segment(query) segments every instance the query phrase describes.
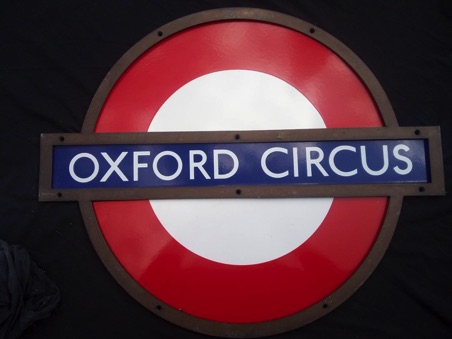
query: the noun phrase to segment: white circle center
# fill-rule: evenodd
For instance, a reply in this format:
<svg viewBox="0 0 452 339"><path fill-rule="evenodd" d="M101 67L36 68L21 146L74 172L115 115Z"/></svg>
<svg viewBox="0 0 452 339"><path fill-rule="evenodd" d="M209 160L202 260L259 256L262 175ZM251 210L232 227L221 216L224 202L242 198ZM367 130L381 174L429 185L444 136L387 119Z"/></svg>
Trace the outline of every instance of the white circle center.
<svg viewBox="0 0 452 339"><path fill-rule="evenodd" d="M248 265L261 263L276 259L294 250L306 241L318 228L327 214L332 202L332 198L304 199L222 199L154 200L150 202L163 227L183 246L192 252L207 259L225 264ZM149 127L148 131L194 131L261 130L316 128L326 128L319 113L306 97L291 85L274 76L259 72L246 70L227 70L207 74L191 81L180 88L162 105Z"/></svg>

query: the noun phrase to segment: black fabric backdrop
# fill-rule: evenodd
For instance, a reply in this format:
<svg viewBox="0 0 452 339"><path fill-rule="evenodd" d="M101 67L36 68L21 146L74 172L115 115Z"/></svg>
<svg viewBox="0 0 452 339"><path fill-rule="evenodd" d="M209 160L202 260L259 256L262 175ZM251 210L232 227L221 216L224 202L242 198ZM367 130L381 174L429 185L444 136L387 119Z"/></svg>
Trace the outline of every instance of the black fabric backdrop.
<svg viewBox="0 0 452 339"><path fill-rule="evenodd" d="M84 228L77 203L38 203L39 133L62 132L79 132L88 106L99 84L118 58L140 39L163 24L188 14L212 8L248 6L275 10L301 18L329 32L353 50L372 70L387 93L396 113L400 126L441 125L447 191L450 186L452 151L452 1L427 0L373 1L217 1L209 0L191 1L99 0L33 1L3 0L0 9L0 108L1 168L0 239L24 246L34 260L61 289L61 302L50 318L37 322L23 334L23 338L199 338L204 336L181 329L155 316L130 297L112 278L98 258ZM311 324L278 337L281 338L452 338L452 202L450 196L440 197L405 197L398 226L389 248L377 269L358 291L335 311Z"/></svg>

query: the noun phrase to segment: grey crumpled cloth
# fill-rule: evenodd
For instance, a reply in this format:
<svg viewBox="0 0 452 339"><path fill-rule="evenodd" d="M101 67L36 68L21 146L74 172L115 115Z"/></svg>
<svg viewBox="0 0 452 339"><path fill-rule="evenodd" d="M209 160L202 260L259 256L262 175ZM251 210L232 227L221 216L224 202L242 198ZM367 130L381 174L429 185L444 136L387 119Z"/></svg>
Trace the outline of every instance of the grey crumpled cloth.
<svg viewBox="0 0 452 339"><path fill-rule="evenodd" d="M60 299L59 289L34 262L32 262L28 253L23 247L16 245L9 245L4 241L0 239L0 339L11 339L16 338L35 321L48 317L54 308L55 309Z"/></svg>

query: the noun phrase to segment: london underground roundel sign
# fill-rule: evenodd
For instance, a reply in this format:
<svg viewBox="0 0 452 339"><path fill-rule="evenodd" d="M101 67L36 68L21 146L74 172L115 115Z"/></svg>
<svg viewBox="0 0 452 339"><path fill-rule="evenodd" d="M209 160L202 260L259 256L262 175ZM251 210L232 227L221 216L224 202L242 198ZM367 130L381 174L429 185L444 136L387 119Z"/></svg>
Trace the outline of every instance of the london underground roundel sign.
<svg viewBox="0 0 452 339"><path fill-rule="evenodd" d="M430 195L443 193L439 129L434 127L400 128L384 91L367 67L346 47L327 33L301 20L274 12L242 8L207 11L179 19L153 32L129 50L114 67L101 85L89 109L81 134L47 134L42 136L40 199L45 200L78 200L92 241L104 263L118 282L135 298L154 313L175 324L202 333L227 337L252 337L281 333L304 325L328 313L351 295L371 273L382 256L393 233L404 195Z"/></svg>

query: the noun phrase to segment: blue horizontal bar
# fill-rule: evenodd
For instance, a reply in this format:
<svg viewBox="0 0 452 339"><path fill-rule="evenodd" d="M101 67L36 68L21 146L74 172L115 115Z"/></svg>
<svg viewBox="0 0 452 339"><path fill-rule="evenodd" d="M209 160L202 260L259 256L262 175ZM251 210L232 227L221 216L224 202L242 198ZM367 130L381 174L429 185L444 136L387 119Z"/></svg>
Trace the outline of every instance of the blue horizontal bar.
<svg viewBox="0 0 452 339"><path fill-rule="evenodd" d="M233 186L240 185L297 185L426 183L431 180L427 162L427 141L418 139L408 140L373 140L248 143L227 143L135 145L59 145L54 147L52 171L52 189L109 188Z"/></svg>

